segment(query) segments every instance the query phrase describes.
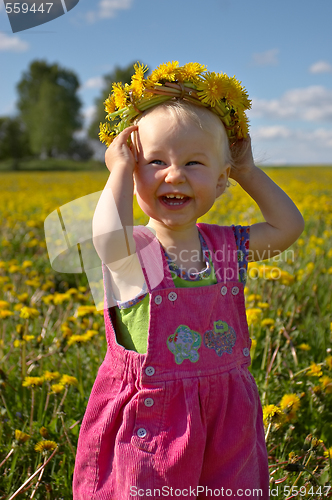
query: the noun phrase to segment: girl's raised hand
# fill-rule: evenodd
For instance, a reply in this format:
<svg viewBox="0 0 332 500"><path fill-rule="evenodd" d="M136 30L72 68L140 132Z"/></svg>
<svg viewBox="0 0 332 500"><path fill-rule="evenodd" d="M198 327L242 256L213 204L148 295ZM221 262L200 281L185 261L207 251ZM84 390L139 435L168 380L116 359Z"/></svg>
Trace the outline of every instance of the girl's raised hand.
<svg viewBox="0 0 332 500"><path fill-rule="evenodd" d="M132 132L138 129L138 125L134 125L127 128L120 133L113 141L106 151L105 156L105 162L107 167L110 172L116 168L124 168L129 169L133 172L136 164L135 157L133 153L133 148L135 148L135 144L131 143L129 147L128 142Z"/></svg>
<svg viewBox="0 0 332 500"><path fill-rule="evenodd" d="M253 167L255 167L253 157L251 143L251 139L248 133L246 138L238 140L231 145L232 166L231 168L230 177L237 181L240 181L240 178L248 174Z"/></svg>

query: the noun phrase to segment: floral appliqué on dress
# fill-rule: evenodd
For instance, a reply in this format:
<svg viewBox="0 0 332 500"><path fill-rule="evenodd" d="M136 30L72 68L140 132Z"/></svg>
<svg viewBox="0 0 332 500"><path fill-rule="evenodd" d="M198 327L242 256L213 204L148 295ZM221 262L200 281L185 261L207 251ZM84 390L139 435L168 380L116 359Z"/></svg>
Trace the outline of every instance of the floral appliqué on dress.
<svg viewBox="0 0 332 500"><path fill-rule="evenodd" d="M231 354L236 341L236 334L233 328L227 324L227 322L220 320L214 322L214 330L209 330L205 332L204 337L204 342L205 346L216 351L217 356L222 356L223 353Z"/></svg>
<svg viewBox="0 0 332 500"><path fill-rule="evenodd" d="M183 360L188 359L194 363L198 361L199 355L197 351L200 346L202 341L201 336L198 332L191 330L188 326L184 325L180 325L176 330L174 334L169 336L167 340L167 346L170 351L174 354L176 364L181 364Z"/></svg>

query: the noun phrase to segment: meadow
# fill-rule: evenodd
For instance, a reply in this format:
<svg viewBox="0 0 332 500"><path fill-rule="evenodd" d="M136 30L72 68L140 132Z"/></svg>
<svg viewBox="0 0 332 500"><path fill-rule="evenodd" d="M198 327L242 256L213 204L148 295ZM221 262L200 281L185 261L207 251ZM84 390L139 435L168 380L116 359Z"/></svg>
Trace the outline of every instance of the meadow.
<svg viewBox="0 0 332 500"><path fill-rule="evenodd" d="M45 217L58 207L77 198L102 190L107 179L107 170L90 172L1 172L0 177L0 361L0 499L70 500L72 476L79 430L93 382L106 350L103 314L95 309L86 275L58 273L51 268L45 241L44 226ZM332 275L332 168L328 167L265 168L265 170L294 200L304 216L306 224L303 234L290 249L274 259L250 265L245 292L248 324L252 340L251 354L252 360L251 370L257 382L262 401L271 480L271 498L282 499L299 497L317 500L332 497ZM235 182L201 221L222 224L251 224L261 220L258 208ZM135 224L147 223L144 214L135 206Z"/></svg>

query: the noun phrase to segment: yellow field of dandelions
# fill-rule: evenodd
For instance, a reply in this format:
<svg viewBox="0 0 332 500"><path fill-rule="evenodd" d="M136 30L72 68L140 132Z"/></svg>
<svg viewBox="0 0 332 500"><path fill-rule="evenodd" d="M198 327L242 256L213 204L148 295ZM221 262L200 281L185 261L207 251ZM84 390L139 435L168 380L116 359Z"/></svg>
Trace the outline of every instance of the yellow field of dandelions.
<svg viewBox="0 0 332 500"><path fill-rule="evenodd" d="M67 500L72 498L71 485L78 433L91 388L106 349L103 316L94 306L85 274L67 274L55 272L51 267L45 243L44 220L56 208L77 198L102 190L107 178L107 171L96 172L21 172L0 174L1 249L0 274L0 499L25 498ZM257 382L262 400L270 471L271 498L307 497L314 500L332 497L332 313L332 167L266 168L267 173L291 196L303 214L306 224L304 233L290 249L276 259L250 265L246 293L247 318L252 339L252 372ZM224 224L251 224L261 219L256 206L238 186L232 185L204 218L205 222ZM146 219L135 206L136 223L145 223Z"/></svg>

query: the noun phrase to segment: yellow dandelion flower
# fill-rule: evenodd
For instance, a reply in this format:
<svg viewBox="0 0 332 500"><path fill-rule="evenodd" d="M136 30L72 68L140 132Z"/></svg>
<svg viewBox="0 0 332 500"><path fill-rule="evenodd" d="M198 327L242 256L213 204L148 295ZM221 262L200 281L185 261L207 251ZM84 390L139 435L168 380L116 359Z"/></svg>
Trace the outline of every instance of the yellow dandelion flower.
<svg viewBox="0 0 332 500"><path fill-rule="evenodd" d="M27 343L28 342L34 339L36 337L33 335L23 335L23 341L24 339Z"/></svg>
<svg viewBox="0 0 332 500"><path fill-rule="evenodd" d="M67 325L63 325L62 324L61 329L63 333L62 334L64 338L67 338L73 335L73 332L71 328L70 329Z"/></svg>
<svg viewBox="0 0 332 500"><path fill-rule="evenodd" d="M61 305L63 302L68 301L71 299L71 294L67 293L61 293L55 292L54 296L53 301L55 305Z"/></svg>
<svg viewBox="0 0 332 500"><path fill-rule="evenodd" d="M257 345L257 340L253 338L251 340L251 349L254 350L255 350L255 349Z"/></svg>
<svg viewBox="0 0 332 500"><path fill-rule="evenodd" d="M262 299L262 296L258 294L251 294L249 295L248 296L248 301L251 302Z"/></svg>
<svg viewBox="0 0 332 500"><path fill-rule="evenodd" d="M27 378L26 376L22 384L23 387L33 387L40 386L42 385L44 381L44 377L32 377L28 376Z"/></svg>
<svg viewBox="0 0 332 500"><path fill-rule="evenodd" d="M77 308L76 314L79 318L88 314L95 314L96 312L96 308L95 306L91 306L85 305L87 306L81 306Z"/></svg>
<svg viewBox="0 0 332 500"><path fill-rule="evenodd" d="M332 357L331 355L329 356L325 359L325 362L329 370L332 370Z"/></svg>
<svg viewBox="0 0 332 500"><path fill-rule="evenodd" d="M103 143L108 147L112 142L115 136L113 132L111 130L110 132L109 126L106 122L105 124L100 123L99 139Z"/></svg>
<svg viewBox="0 0 332 500"><path fill-rule="evenodd" d="M33 262L28 260L25 260L22 264L22 268L25 269L32 266L33 264Z"/></svg>
<svg viewBox="0 0 332 500"><path fill-rule="evenodd" d="M178 61L173 61L171 62L163 63L156 68L147 79L147 87L149 87L150 83L153 85L159 82L166 81L171 82L176 80L177 73L177 69L179 64Z"/></svg>
<svg viewBox="0 0 332 500"><path fill-rule="evenodd" d="M294 276L289 273L285 271L281 271L281 275L280 278L281 284L288 285L288 286L293 284L295 280L295 276Z"/></svg>
<svg viewBox="0 0 332 500"><path fill-rule="evenodd" d="M257 324L260 320L261 315L262 313L262 309L258 308L250 308L246 310L247 320L249 326Z"/></svg>
<svg viewBox="0 0 332 500"><path fill-rule="evenodd" d="M24 443L29 440L31 436L24 432L19 430L15 430L15 439L20 443Z"/></svg>
<svg viewBox="0 0 332 500"><path fill-rule="evenodd" d="M300 406L300 398L295 394L285 394L282 398L280 402L280 407L286 414L286 421L290 421L296 418L296 413Z"/></svg>
<svg viewBox="0 0 332 500"><path fill-rule="evenodd" d="M176 79L181 82L186 82L197 83L199 80L199 76L206 70L206 66L200 64L195 62L190 62L181 67L179 67L177 72L176 73L177 78Z"/></svg>
<svg viewBox="0 0 332 500"><path fill-rule="evenodd" d="M332 447L328 448L325 452L324 450L324 456L328 458L332 459Z"/></svg>
<svg viewBox="0 0 332 500"><path fill-rule="evenodd" d="M49 451L52 451L57 448L57 443L53 442L55 441L44 440L37 443L34 448L36 452L40 452L41 453Z"/></svg>
<svg viewBox="0 0 332 500"><path fill-rule="evenodd" d="M77 386L78 384L78 380L74 376L66 375L67 374L63 375L60 381L61 384L66 385L72 385Z"/></svg>
<svg viewBox="0 0 332 500"><path fill-rule="evenodd" d="M319 446L324 445L323 440L313 437L311 442L312 448L317 448Z"/></svg>
<svg viewBox="0 0 332 500"><path fill-rule="evenodd" d="M224 98L226 93L227 85L227 75L225 75L213 72L207 72L202 78L199 82L197 86L198 90L198 94L202 102L211 106L215 106L216 102Z"/></svg>
<svg viewBox="0 0 332 500"><path fill-rule="evenodd" d="M14 315L14 313L8 310L0 310L0 317L1 319L5 319L13 315Z"/></svg>
<svg viewBox="0 0 332 500"><path fill-rule="evenodd" d="M7 309L5 308L9 307L9 302L2 300L0 300L0 309Z"/></svg>
<svg viewBox="0 0 332 500"><path fill-rule="evenodd" d="M43 287L41 287L43 291L47 291L49 289L54 287L54 283L52 281L48 280L41 286Z"/></svg>
<svg viewBox="0 0 332 500"><path fill-rule="evenodd" d="M12 274L13 273L21 272L20 271L20 267L16 265L11 265L8 270L8 272Z"/></svg>
<svg viewBox="0 0 332 500"><path fill-rule="evenodd" d="M51 389L54 394L57 394L61 392L65 389L65 387L62 383L58 383L56 384L52 384Z"/></svg>
<svg viewBox="0 0 332 500"><path fill-rule="evenodd" d="M297 347L301 350L305 351L309 351L311 350L311 346L309 344L305 343L302 343Z"/></svg>
<svg viewBox="0 0 332 500"><path fill-rule="evenodd" d="M319 381L321 384L322 389L326 392L324 393L331 394L332 392L332 378L326 375L323 376L323 377L319 379Z"/></svg>
<svg viewBox="0 0 332 500"><path fill-rule="evenodd" d="M16 348L20 347L21 343L21 341L17 339L15 341L14 339L13 346Z"/></svg>
<svg viewBox="0 0 332 500"><path fill-rule="evenodd" d="M44 427L41 427L39 431L42 437L46 439L48 436L49 438L49 434L47 429L43 426Z"/></svg>
<svg viewBox="0 0 332 500"><path fill-rule="evenodd" d="M315 363L311 363L310 368L307 372L307 375L310 376L321 377L322 375L322 370L320 366Z"/></svg>
<svg viewBox="0 0 332 500"><path fill-rule="evenodd" d="M251 101L245 88L241 84L241 82L237 80L235 76L231 77L227 77L226 98L230 105L237 109L251 109Z"/></svg>
<svg viewBox="0 0 332 500"><path fill-rule="evenodd" d="M127 97L125 88L120 81L119 83L114 83L112 86L112 92L113 90L112 96L111 96L114 101L116 108L121 109L122 109L126 106L127 102Z"/></svg>
<svg viewBox="0 0 332 500"><path fill-rule="evenodd" d="M109 95L107 99L104 101L104 105L106 113L109 114L114 113L116 109L115 101L114 100L113 96L111 96Z"/></svg>
<svg viewBox="0 0 332 500"><path fill-rule="evenodd" d="M68 338L67 345L70 346L77 343L82 343L86 342L86 338L83 336L85 335L75 334L73 335L72 335Z"/></svg>
<svg viewBox="0 0 332 500"><path fill-rule="evenodd" d="M45 380L50 381L56 380L60 378L61 376L61 374L60 373L56 371L56 372L45 371L43 376Z"/></svg>
<svg viewBox="0 0 332 500"><path fill-rule="evenodd" d="M17 299L21 302L23 302L28 301L29 295L29 294L25 292L26 293L19 294L17 295Z"/></svg>
<svg viewBox="0 0 332 500"><path fill-rule="evenodd" d="M41 285L40 279L36 278L34 279L30 279L25 281L24 283L28 286L34 287L35 288L39 288Z"/></svg>
<svg viewBox="0 0 332 500"><path fill-rule="evenodd" d="M135 72L131 79L130 91L131 90L133 94L133 96L137 99L139 99L142 95L144 88L144 73L148 70L147 66L140 63L136 64L134 64L134 68Z"/></svg>
<svg viewBox="0 0 332 500"><path fill-rule="evenodd" d="M265 405L263 408L263 420L266 426L269 422L276 423L280 422L281 419L283 415L282 412L278 406L271 404L269 405Z"/></svg>
<svg viewBox="0 0 332 500"><path fill-rule="evenodd" d="M239 110L237 114L237 128L238 126L237 137L240 139L244 138L247 136L249 129L249 120L247 116L244 112L242 112Z"/></svg>
<svg viewBox="0 0 332 500"><path fill-rule="evenodd" d="M270 307L270 305L266 302L258 302L257 306L262 309L266 309Z"/></svg>
<svg viewBox="0 0 332 500"><path fill-rule="evenodd" d="M53 302L53 296L54 298L53 294L49 294L49 295L42 297L43 302L47 305L50 305L51 302Z"/></svg>
<svg viewBox="0 0 332 500"><path fill-rule="evenodd" d="M262 327L267 326L273 326L275 324L275 320L272 318L266 318L261 321L261 325Z"/></svg>
<svg viewBox="0 0 332 500"><path fill-rule="evenodd" d="M34 318L38 317L40 313L39 312L37 309L24 306L21 310L20 315L20 317L25 319Z"/></svg>

